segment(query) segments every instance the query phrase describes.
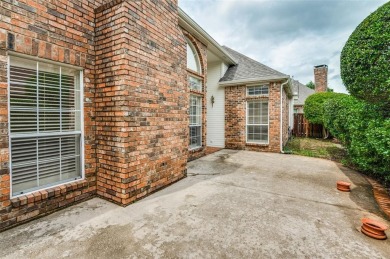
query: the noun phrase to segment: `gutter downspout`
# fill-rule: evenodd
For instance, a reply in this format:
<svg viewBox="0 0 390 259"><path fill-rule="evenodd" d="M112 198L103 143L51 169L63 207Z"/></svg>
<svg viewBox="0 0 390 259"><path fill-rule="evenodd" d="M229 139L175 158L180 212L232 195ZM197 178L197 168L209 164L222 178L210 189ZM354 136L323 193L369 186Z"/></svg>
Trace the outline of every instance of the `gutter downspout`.
<svg viewBox="0 0 390 259"><path fill-rule="evenodd" d="M286 154L285 153L283 150L283 87L287 84L289 83L290 79L287 79L287 81L281 84L280 93L280 151L282 154Z"/></svg>

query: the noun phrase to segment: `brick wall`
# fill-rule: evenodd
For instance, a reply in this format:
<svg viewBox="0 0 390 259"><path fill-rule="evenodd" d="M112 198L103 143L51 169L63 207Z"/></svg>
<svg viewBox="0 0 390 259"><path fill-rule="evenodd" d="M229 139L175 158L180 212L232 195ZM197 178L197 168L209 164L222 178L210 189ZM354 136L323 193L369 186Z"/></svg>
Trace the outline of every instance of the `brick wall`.
<svg viewBox="0 0 390 259"><path fill-rule="evenodd" d="M99 1L85 0L81 1L69 0L50 1L32 0L19 1L3 0L0 4L0 194L0 231L9 227L49 213L68 205L90 198L97 194L115 202L125 205L173 182L185 177L188 154L188 96L186 64L186 48L183 34L178 25L177 1L133 1L109 0ZM39 191L10 200L10 178L8 166L9 152L8 146L7 73L8 51L12 51L84 68L84 107L85 179L79 181ZM15 44L9 48L8 34L13 34Z"/></svg>
<svg viewBox="0 0 390 259"><path fill-rule="evenodd" d="M230 86L225 88L225 147L229 149L245 149L246 137L245 133L246 121L246 86Z"/></svg>
<svg viewBox="0 0 390 259"><path fill-rule="evenodd" d="M94 29L94 10L100 1L44 1L32 0L18 1L2 0L0 4L0 128L1 135L0 147L0 230L15 224L21 223L37 216L43 215L75 202L87 199L96 193L96 177L95 136L94 131L95 123L93 119L95 110L94 101L94 49L93 45ZM7 93L7 63L9 50L28 55L77 66L84 68L84 109L85 141L85 179L71 184L67 184L57 187L10 199L10 178L8 166L9 160Z"/></svg>
<svg viewBox="0 0 390 259"><path fill-rule="evenodd" d="M199 158L205 155L207 142L206 140L207 134L207 86L207 46L206 46L196 38L192 36L192 35L182 28L183 33L191 42L195 48L197 52L199 59L201 67L201 74L194 71L187 69L187 77L191 75L195 76L202 79L202 91L197 91L189 89L189 95L194 94L202 97L202 146L198 148L189 151L188 162ZM189 105L188 110L189 112Z"/></svg>
<svg viewBox="0 0 390 259"><path fill-rule="evenodd" d="M268 110L269 108L269 144L258 144L246 143L246 101L254 99L263 98L265 97L246 97L246 87L243 85L225 87L225 138L226 148L232 149L258 151L275 152L280 152L280 90L281 82L269 84L269 97L267 98L269 103ZM288 105L286 93L283 90L283 136L284 144L287 142L288 134L287 135L288 125Z"/></svg>
<svg viewBox="0 0 390 259"><path fill-rule="evenodd" d="M188 91L186 73L186 51L185 38L178 25L178 16L176 3L171 1L126 1L104 10L96 14L96 74L96 110L98 173L97 193L110 200L126 205L156 190L185 177L188 152Z"/></svg>

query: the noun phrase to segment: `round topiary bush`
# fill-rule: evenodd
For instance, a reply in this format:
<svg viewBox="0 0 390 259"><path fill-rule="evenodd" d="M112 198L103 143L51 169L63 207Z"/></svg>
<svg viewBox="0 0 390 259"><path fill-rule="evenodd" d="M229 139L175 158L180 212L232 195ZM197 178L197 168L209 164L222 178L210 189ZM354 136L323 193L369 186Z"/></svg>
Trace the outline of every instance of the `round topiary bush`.
<svg viewBox="0 0 390 259"><path fill-rule="evenodd" d="M344 83L350 94L356 97L381 106L390 107L390 1L379 8L365 19L355 30L349 38L341 53L341 76Z"/></svg>

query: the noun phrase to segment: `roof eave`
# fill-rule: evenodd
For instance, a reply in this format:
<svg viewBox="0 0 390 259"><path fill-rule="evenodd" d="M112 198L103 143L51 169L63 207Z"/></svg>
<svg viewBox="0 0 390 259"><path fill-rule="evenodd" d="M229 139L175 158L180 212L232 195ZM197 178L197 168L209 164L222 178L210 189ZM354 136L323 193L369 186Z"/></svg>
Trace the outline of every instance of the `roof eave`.
<svg viewBox="0 0 390 259"><path fill-rule="evenodd" d="M275 76L266 77L252 78L236 80L219 82L219 86L230 86L245 85L259 83L275 82L289 79L290 77L286 75L286 76L275 77Z"/></svg>
<svg viewBox="0 0 390 259"><path fill-rule="evenodd" d="M211 51L219 57L224 61L230 65L235 65L237 64L231 55L224 50L221 45L220 45L202 28L191 18L180 8L178 8L179 16L179 26L180 26L186 30L207 46L210 51Z"/></svg>

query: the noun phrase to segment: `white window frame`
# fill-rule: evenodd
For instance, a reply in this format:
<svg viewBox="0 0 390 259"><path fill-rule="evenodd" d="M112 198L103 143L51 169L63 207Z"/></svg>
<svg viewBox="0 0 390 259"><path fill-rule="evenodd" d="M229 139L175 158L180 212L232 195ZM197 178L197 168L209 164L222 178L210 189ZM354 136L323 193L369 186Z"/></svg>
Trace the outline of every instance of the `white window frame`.
<svg viewBox="0 0 390 259"><path fill-rule="evenodd" d="M269 145L270 135L270 116L269 118L270 106L269 108L270 103L268 99L263 100L259 99L255 100L248 100L245 105L246 105L246 125L245 129L246 143L249 144L268 145ZM249 103L253 103L254 102L258 102L262 103L263 102L267 102L267 104L268 110L267 108L268 123L266 124L248 124L249 107ZM268 131L267 140L266 142L258 141L260 142L250 141L248 139L248 126L267 126Z"/></svg>
<svg viewBox="0 0 390 259"><path fill-rule="evenodd" d="M202 147L202 141L203 141L202 137L203 129L202 130L203 122L202 124L203 120L203 97L199 95L194 94L190 94L190 103L192 97L199 98L200 100L200 106L198 106L197 112L200 112L200 123L198 124L192 124L191 126L191 119L189 122L189 141L191 138L191 127L199 127L200 129L200 145L191 147L190 143L189 146L189 150L192 150L197 149ZM191 118L191 114L189 114L190 119ZM190 110L191 113L191 108ZM191 107L191 103L190 106Z"/></svg>
<svg viewBox="0 0 390 259"><path fill-rule="evenodd" d="M267 96L268 98L269 94L269 84L255 84L257 85L253 85L247 86L246 93L246 94L248 97L263 96ZM250 89L259 88L261 92L263 88L267 87L265 88L267 88L267 94L251 94L249 93Z"/></svg>
<svg viewBox="0 0 390 259"><path fill-rule="evenodd" d="M203 92L203 79L200 77L192 75L189 75L188 78L188 82L190 90L198 91L199 92ZM200 89L195 89L191 87L190 80L192 78L196 80L199 80L200 82Z"/></svg>
<svg viewBox="0 0 390 259"><path fill-rule="evenodd" d="M49 60L9 51L7 61L7 84L8 82L7 91L8 95L7 99L8 113L8 120L9 160L10 182L10 199L14 198L27 195L35 192L51 188L54 188L62 185L80 181L85 179L84 143L84 79L84 73L83 68ZM79 95L80 109L80 131L77 133L80 134L80 177L74 180L65 180L62 182L58 182L58 184L50 184L35 188L28 192L24 192L20 194L13 195L13 188L12 165L12 149L11 140L18 137L24 137L53 136L59 136L74 135L75 131L67 133L68 132L58 132L48 133L43 135L39 135L39 133L27 134L11 134L11 109L10 96L11 80L10 76L11 58L16 57L28 60L50 64L79 71L79 85L80 91ZM11 135L17 135L16 137Z"/></svg>
<svg viewBox="0 0 390 259"><path fill-rule="evenodd" d="M188 63L188 59L187 61L186 68L190 70L195 72L199 74L202 74L202 68L201 66L199 54L196 49L193 43L187 38L186 39L187 45L189 46L194 55L193 56L195 60L197 68L197 70L193 70L192 68L189 68Z"/></svg>

